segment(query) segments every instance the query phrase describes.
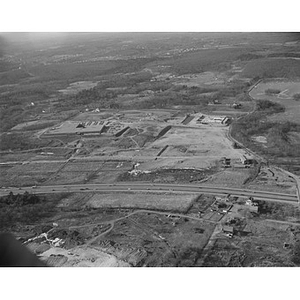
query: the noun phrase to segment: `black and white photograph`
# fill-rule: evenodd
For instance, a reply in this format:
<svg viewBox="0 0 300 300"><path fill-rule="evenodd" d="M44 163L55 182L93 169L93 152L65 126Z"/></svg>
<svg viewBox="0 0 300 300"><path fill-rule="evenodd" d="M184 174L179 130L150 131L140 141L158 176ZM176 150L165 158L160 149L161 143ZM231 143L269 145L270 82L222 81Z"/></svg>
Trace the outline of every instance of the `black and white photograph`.
<svg viewBox="0 0 300 300"><path fill-rule="evenodd" d="M37 11L35 22L16 23L14 28L3 26L0 33L0 260L1 272L16 267L47 269L96 269L100 272L110 267L117 273L116 267L123 269L143 267L184 270L221 272L228 269L292 269L300 266L300 27L267 27L267 19L257 26L241 27L220 22L210 27L187 27L172 15L157 27L151 27L151 22L164 18L155 1L138 10L135 22L131 10L127 18L123 18L122 10L127 8L124 1L114 16L112 3L107 11L99 4L97 14L91 6L91 18L87 14L87 3L80 2L86 17L81 20L77 17L81 9L77 6L75 27L69 27L68 18L74 23L71 9L63 23L53 28L47 24L63 18L61 13L49 15L46 8ZM191 7L191 16L185 14L184 24L195 17L195 8ZM227 277L227 287L234 285L233 277ZM199 23L205 13L198 6ZM146 26L138 25L145 17ZM237 20L243 20L239 9ZM182 9L176 7L176 16Z"/></svg>

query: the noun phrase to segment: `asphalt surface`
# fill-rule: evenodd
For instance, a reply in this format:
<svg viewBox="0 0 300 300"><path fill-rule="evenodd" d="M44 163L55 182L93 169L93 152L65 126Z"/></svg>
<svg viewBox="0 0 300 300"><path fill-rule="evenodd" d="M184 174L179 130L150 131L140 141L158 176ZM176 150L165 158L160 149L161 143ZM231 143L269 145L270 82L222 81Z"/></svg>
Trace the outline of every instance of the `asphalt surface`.
<svg viewBox="0 0 300 300"><path fill-rule="evenodd" d="M29 187L13 187L1 188L0 192L0 196L8 195L11 191L15 194L28 192L36 194L61 193L107 192L139 192L178 193L187 193L210 194L224 196L229 195L247 198L252 197L257 200L273 201L297 203L297 195L286 194L264 191L230 188L210 186L192 184L186 185L180 184L155 184L139 182L121 182L123 183L107 184L88 184L66 185L37 186Z"/></svg>

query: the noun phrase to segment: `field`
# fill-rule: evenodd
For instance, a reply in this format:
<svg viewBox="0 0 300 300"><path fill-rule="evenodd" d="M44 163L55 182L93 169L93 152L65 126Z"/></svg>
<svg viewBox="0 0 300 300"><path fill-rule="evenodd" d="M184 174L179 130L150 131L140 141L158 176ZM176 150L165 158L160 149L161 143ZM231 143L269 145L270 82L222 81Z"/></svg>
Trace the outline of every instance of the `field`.
<svg viewBox="0 0 300 300"><path fill-rule="evenodd" d="M40 173L53 173L59 170L59 168L63 165L60 163L52 163L54 162L48 163L36 163L32 162L24 165L19 165L10 169L10 173L22 174L31 173L29 174Z"/></svg>
<svg viewBox="0 0 300 300"><path fill-rule="evenodd" d="M263 167L255 180L248 185L247 187L254 190L260 188L265 190L282 192L286 193L297 194L296 190L295 181L291 178L286 175L283 171L277 168L267 167Z"/></svg>
<svg viewBox="0 0 300 300"><path fill-rule="evenodd" d="M73 95L77 93L82 90L92 88L97 85L98 82L86 81L80 81L78 82L74 82L69 85L66 89L59 90L59 92L63 93L65 95Z"/></svg>
<svg viewBox="0 0 300 300"><path fill-rule="evenodd" d="M188 87L199 86L203 86L222 87L226 85L229 79L228 75L225 74L227 73L213 72L203 72L199 74L190 74L178 76L176 77L175 84L182 85L187 85Z"/></svg>
<svg viewBox="0 0 300 300"><path fill-rule="evenodd" d="M12 130L37 130L42 129L53 126L54 125L59 121L57 120L40 120L42 121L35 120L37 121L32 121L19 124L13 127Z"/></svg>
<svg viewBox="0 0 300 300"><path fill-rule="evenodd" d="M61 166L61 163L36 163L32 162L24 165L19 165L11 167L6 168L1 166L1 178L0 178L2 186L30 186L38 184L42 184L46 182L49 178L51 176L57 172Z"/></svg>
<svg viewBox="0 0 300 300"><path fill-rule="evenodd" d="M168 195L141 193L124 194L120 193L113 194L98 194L94 196L88 201L86 205L93 208L131 208L148 209L185 212L192 204L196 200L198 196L196 195L185 194L181 195L168 194Z"/></svg>
<svg viewBox="0 0 300 300"><path fill-rule="evenodd" d="M285 106L285 112L277 114L274 116L269 117L269 120L274 121L289 121L297 123L300 123L300 107L299 102L294 100L293 97L294 94L300 93L300 81L269 81L267 82L263 82L259 83L257 87L252 90L250 94L254 99L265 99L270 100ZM268 95L264 92L268 89L277 89L281 91L278 95Z"/></svg>
<svg viewBox="0 0 300 300"><path fill-rule="evenodd" d="M81 162L80 161L78 162L74 161L76 162L70 162L65 165L62 169L61 171L66 172L74 172L95 171L102 167L102 162L93 161Z"/></svg>
<svg viewBox="0 0 300 300"><path fill-rule="evenodd" d="M246 179L249 178L249 170L247 169L234 169L228 170L220 171L210 176L205 182L205 184L210 184L220 186L229 186L234 187L232 186L238 187L242 187Z"/></svg>

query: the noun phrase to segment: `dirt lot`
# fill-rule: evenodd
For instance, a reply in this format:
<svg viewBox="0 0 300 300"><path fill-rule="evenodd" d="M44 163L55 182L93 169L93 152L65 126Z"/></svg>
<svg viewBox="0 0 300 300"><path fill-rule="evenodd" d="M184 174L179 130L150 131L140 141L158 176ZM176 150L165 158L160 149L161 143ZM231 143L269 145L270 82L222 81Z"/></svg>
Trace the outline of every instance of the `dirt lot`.
<svg viewBox="0 0 300 300"><path fill-rule="evenodd" d="M201 182L211 174L213 173L213 170L210 171L206 170L206 171L191 169L175 169L170 168L166 169L153 170L152 172L128 173L130 172L123 173L118 177L118 181L143 181L147 182L166 183L173 183L173 184L197 182Z"/></svg>
<svg viewBox="0 0 300 300"><path fill-rule="evenodd" d="M265 99L273 101L285 106L285 112L274 115L269 117L269 120L278 121L289 121L293 122L300 123L300 118L299 120L300 112L300 107L299 102L293 100L293 95L299 93L300 93L300 81L270 81L268 82L262 82L258 84L256 88L252 89L250 95L255 99ZM268 89L277 89L281 91L279 94L273 95L266 95L264 91Z"/></svg>
<svg viewBox="0 0 300 300"><path fill-rule="evenodd" d="M165 160L153 164L147 162L141 165L140 169L150 169L157 168L158 163L162 167L170 167L187 168L192 167L200 169L203 168L208 168L214 166L217 160L224 156L232 158L239 158L243 152L241 149L233 149L231 142L227 139L226 134L229 128L225 127L207 127L204 125L196 129L192 128L173 127L166 135L152 143L150 147L147 148L147 151L154 149L162 149L168 145L168 148L159 156ZM143 156L143 151L139 151L139 155Z"/></svg>
<svg viewBox="0 0 300 300"><path fill-rule="evenodd" d="M52 247L41 255L40 256L41 260L46 262L49 266L72 267L127 267L131 265L123 261L118 259L114 256L106 253L100 250L95 249L91 247L82 246L80 247L76 247L71 250L69 250L57 247Z"/></svg>

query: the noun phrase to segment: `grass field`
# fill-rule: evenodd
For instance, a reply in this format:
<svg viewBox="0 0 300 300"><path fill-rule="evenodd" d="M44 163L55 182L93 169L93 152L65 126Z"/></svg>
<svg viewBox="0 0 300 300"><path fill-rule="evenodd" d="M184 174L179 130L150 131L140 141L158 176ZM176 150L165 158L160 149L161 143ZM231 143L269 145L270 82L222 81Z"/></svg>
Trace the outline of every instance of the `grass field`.
<svg viewBox="0 0 300 300"><path fill-rule="evenodd" d="M74 95L80 91L85 89L89 89L92 88L97 85L98 82L86 81L77 81L79 82L74 82L69 85L66 89L59 90L59 92L63 93L65 95Z"/></svg>
<svg viewBox="0 0 300 300"><path fill-rule="evenodd" d="M53 162L51 163L44 163L46 164L40 163L29 163L24 165L20 165L13 167L9 170L9 173L16 174L25 174L44 173L51 173L55 172L60 168L62 164L61 163L57 163Z"/></svg>
<svg viewBox="0 0 300 300"><path fill-rule="evenodd" d="M274 115L269 117L269 120L276 121L288 121L298 123L300 124L300 105L298 101L293 100L293 95L299 93L300 93L300 81L269 81L267 82L262 82L258 84L256 88L254 88L249 94L255 99L264 99L268 100L273 101L282 105L285 107L285 112ZM279 94L273 95L268 95L264 92L268 89L277 89L281 91Z"/></svg>
<svg viewBox="0 0 300 300"><path fill-rule="evenodd" d="M115 193L117 194L96 194L87 202L87 206L94 208L130 208L151 209L171 211L179 211L183 212L187 210L193 202L197 199L198 195L179 195L167 194L169 195L139 193L129 194Z"/></svg>
<svg viewBox="0 0 300 300"><path fill-rule="evenodd" d="M92 161L87 161L83 162L69 162L62 170L62 172L82 172L95 171L101 167L102 166L102 162Z"/></svg>
<svg viewBox="0 0 300 300"><path fill-rule="evenodd" d="M53 178L48 181L47 182L48 185L55 184L69 184L84 183L91 173L86 171L78 172L70 171L72 172L60 172Z"/></svg>

